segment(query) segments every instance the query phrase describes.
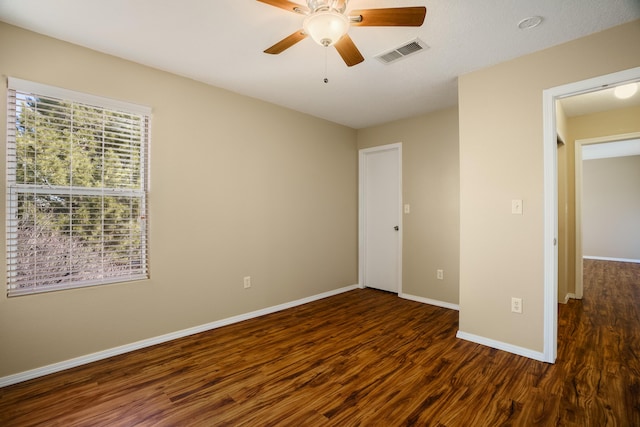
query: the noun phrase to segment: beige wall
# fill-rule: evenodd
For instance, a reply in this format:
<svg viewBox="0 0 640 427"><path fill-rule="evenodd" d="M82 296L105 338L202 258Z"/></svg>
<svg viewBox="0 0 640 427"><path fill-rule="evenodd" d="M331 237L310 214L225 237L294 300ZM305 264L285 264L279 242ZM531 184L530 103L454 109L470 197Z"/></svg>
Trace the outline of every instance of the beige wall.
<svg viewBox="0 0 640 427"><path fill-rule="evenodd" d="M0 23L0 75L14 77L152 106L152 130L150 212L151 280L135 283L110 285L7 299L4 291L0 293L0 377L61 361L348 286L357 283L357 158L356 131L348 128L56 40ZM5 104L0 101L0 136L4 146L6 133ZM244 290L242 277L251 274L253 288ZM5 83L0 95L5 100ZM3 198L0 212L5 213Z"/></svg>
<svg viewBox="0 0 640 427"><path fill-rule="evenodd" d="M587 256L636 260L640 260L640 155L631 156L588 160L583 161L582 172L583 177L582 188L582 233L583 255Z"/></svg>
<svg viewBox="0 0 640 427"><path fill-rule="evenodd" d="M402 292L410 295L458 305L459 275L459 191L458 114L455 108L417 117L398 121L358 131L358 149L401 142L403 154L403 203L410 205L410 213L403 216L403 275ZM436 269L444 269L444 280L436 280Z"/></svg>
<svg viewBox="0 0 640 427"><path fill-rule="evenodd" d="M570 117L567 124L571 137L572 141L583 139L605 137L613 135L619 135L636 132L640 132L640 106L636 106L580 116Z"/></svg>
<svg viewBox="0 0 640 427"><path fill-rule="evenodd" d="M544 323L543 314L544 277L543 246L544 215L543 162L543 90L594 77L640 66L640 43L629 44L629 40L640 40L640 22L636 21L612 29L462 76L459 80L461 228L460 259L460 331L538 352L543 352ZM524 199L524 215L511 215L511 199ZM523 314L510 313L511 296L523 298Z"/></svg>

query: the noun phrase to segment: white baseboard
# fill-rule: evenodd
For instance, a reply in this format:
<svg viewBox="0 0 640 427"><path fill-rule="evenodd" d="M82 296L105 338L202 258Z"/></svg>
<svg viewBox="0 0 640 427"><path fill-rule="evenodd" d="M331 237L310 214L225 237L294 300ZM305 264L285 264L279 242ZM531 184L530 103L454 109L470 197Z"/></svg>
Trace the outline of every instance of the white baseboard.
<svg viewBox="0 0 640 427"><path fill-rule="evenodd" d="M567 293L564 298L564 299L563 303L566 304L568 303L569 299L577 299L576 294L574 293Z"/></svg>
<svg viewBox="0 0 640 427"><path fill-rule="evenodd" d="M587 256L583 256L583 259L599 260L608 261L622 262L633 263L640 263L640 260L638 259L615 258L609 257Z"/></svg>
<svg viewBox="0 0 640 427"><path fill-rule="evenodd" d="M412 295L403 293L397 295L402 298L422 303L459 311L459 306L460 305L426 298Z"/></svg>
<svg viewBox="0 0 640 427"><path fill-rule="evenodd" d="M359 288L359 284L349 286L293 301L224 319L182 330L120 346L41 367L0 378L0 388L50 374L129 352L206 331L218 328L298 306Z"/></svg>
<svg viewBox="0 0 640 427"><path fill-rule="evenodd" d="M544 355L544 353L535 351L525 348L480 336L463 332L459 330L455 337L497 349L543 362L546 362Z"/></svg>

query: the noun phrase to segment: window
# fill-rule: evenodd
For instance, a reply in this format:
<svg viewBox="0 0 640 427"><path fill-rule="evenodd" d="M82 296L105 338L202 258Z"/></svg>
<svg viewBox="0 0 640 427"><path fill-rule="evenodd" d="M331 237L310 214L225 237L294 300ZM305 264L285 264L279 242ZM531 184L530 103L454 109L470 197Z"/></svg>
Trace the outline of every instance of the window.
<svg viewBox="0 0 640 427"><path fill-rule="evenodd" d="M17 79L10 78L8 94L7 175L7 219L6 223L8 296L12 296L148 278L147 253L147 223L148 155L150 108L97 97Z"/></svg>

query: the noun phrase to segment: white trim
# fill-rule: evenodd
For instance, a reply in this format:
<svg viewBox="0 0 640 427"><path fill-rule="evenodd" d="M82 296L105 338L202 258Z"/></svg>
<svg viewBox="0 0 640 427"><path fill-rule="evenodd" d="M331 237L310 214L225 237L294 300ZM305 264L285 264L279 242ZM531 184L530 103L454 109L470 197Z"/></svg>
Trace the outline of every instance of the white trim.
<svg viewBox="0 0 640 427"><path fill-rule="evenodd" d="M8 88L27 93L33 93L44 96L63 99L85 104L115 109L115 110L144 115L151 115L152 111L150 107L114 99L75 91L12 77L8 77Z"/></svg>
<svg viewBox="0 0 640 427"><path fill-rule="evenodd" d="M543 153L544 171L543 180L544 202L543 260L544 265L543 317L543 361L554 363L557 356L557 307L558 299L557 292L558 286L557 282L558 260L557 252L558 224L557 208L558 204L557 173L557 134L555 102L557 95L556 90L552 89L543 91Z"/></svg>
<svg viewBox="0 0 640 427"><path fill-rule="evenodd" d="M583 258L584 259L600 260L607 261L623 262L630 263L640 263L640 259L632 259L620 258L608 257L590 256L584 255Z"/></svg>
<svg viewBox="0 0 640 427"><path fill-rule="evenodd" d="M409 300L440 307L443 308L459 311L459 305L442 301L421 297L403 293L399 293L399 297Z"/></svg>
<svg viewBox="0 0 640 427"><path fill-rule="evenodd" d="M503 342L464 332L459 330L456 335L456 337L468 341L505 351L518 355L543 362L547 362L545 354L540 352L535 351Z"/></svg>
<svg viewBox="0 0 640 427"><path fill-rule="evenodd" d="M396 143L362 149L359 150L359 256L358 281L360 288L365 288L364 277L366 253L366 238L365 234L366 226L366 219L364 206L366 206L364 198L365 194L366 179L365 156L370 153L382 151L398 150L398 183L399 187L398 192L399 199L397 203L398 215L398 223L400 230L398 241L398 268L397 277L398 287L397 292L399 296L402 292L402 267L403 259L402 255L403 241L403 198L402 177L403 173L402 166L403 165L402 142Z"/></svg>
<svg viewBox="0 0 640 427"><path fill-rule="evenodd" d="M636 156L640 155L640 137L635 137L635 138L611 141L606 141L601 144L590 144L582 147L582 160L590 160L612 158L632 156ZM640 133L635 134L640 136Z"/></svg>
<svg viewBox="0 0 640 427"><path fill-rule="evenodd" d="M358 284L345 287L308 297L274 306L220 320L158 336L109 349L41 367L0 378L0 388L46 375L122 354L181 338L198 333L207 331L291 308L336 295L353 290L358 289Z"/></svg>
<svg viewBox="0 0 640 427"><path fill-rule="evenodd" d="M574 227L575 233L574 237L575 265L573 266L575 278L574 283L574 291L580 300L583 296L583 285L582 240L582 165L582 152L580 139L574 142Z"/></svg>
<svg viewBox="0 0 640 427"><path fill-rule="evenodd" d="M557 183L556 148L557 142L557 128L555 106L555 101L561 98L594 91L609 85L615 85L640 80L640 67L630 69L548 89L543 91L543 144L544 178L544 233L543 240L544 278L544 315L543 353L544 360L551 363L555 361L557 353L557 268L558 264L556 250L553 241L557 235Z"/></svg>
<svg viewBox="0 0 640 427"><path fill-rule="evenodd" d="M567 304L570 299L581 299L576 297L576 294L572 293L567 293L564 298L564 304Z"/></svg>

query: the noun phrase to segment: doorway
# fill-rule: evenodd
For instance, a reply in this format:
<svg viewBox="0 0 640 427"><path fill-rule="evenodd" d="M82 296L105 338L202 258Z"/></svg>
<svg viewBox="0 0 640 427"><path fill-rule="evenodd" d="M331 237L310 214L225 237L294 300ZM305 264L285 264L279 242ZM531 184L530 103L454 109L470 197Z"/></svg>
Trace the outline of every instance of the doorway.
<svg viewBox="0 0 640 427"><path fill-rule="evenodd" d="M583 243L583 205L582 201L583 197L583 161L587 159L598 159L629 156L636 155L640 155L640 132L583 139L575 140L575 228L576 232L575 239L575 251L576 257L575 270L575 298L580 299L583 297L583 257L585 257ZM633 261L629 259L614 259L610 257L610 260L617 261ZM591 154L585 157L584 152L585 149L589 149Z"/></svg>
<svg viewBox="0 0 640 427"><path fill-rule="evenodd" d="M359 203L359 282L361 287L369 287L399 294L401 290L402 252L402 226L401 222L402 190L402 145L399 143L359 150L359 172L360 178Z"/></svg>
<svg viewBox="0 0 640 427"><path fill-rule="evenodd" d="M615 86L630 82L640 81L640 67L548 89L543 91L543 120L544 190L544 325L543 360L551 363L555 362L557 354L557 333L558 315L557 311L558 297L558 254L557 249L558 227L558 204L557 143L556 100L571 96L598 90L604 87Z"/></svg>

